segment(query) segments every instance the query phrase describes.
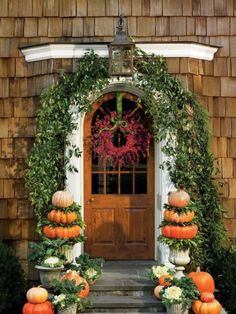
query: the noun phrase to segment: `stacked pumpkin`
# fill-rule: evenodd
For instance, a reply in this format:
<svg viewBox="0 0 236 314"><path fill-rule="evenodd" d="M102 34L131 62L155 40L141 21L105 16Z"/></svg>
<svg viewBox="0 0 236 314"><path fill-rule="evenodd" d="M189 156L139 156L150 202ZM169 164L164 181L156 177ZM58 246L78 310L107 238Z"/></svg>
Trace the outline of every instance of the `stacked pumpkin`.
<svg viewBox="0 0 236 314"><path fill-rule="evenodd" d="M26 296L28 301L23 307L23 314L54 314L53 306L51 302L49 301L48 300L48 292L45 288L38 286L39 287L34 287L28 290Z"/></svg>
<svg viewBox="0 0 236 314"><path fill-rule="evenodd" d="M163 227L161 227L162 235L168 238L181 239L191 239L195 237L198 231L198 226L192 222L195 216L195 212L185 208L189 205L190 199L189 194L183 190L179 190L175 192L170 192L168 196L168 204L165 209L164 214L164 220Z"/></svg>
<svg viewBox="0 0 236 314"><path fill-rule="evenodd" d="M193 312L196 314L220 314L222 307L219 302L215 299L214 293L215 289L215 285L213 277L208 273L207 272L203 272L198 269L196 272L192 272L187 275L190 279L191 277L194 282L197 288L200 293L200 299L193 302L192 307Z"/></svg>
<svg viewBox="0 0 236 314"><path fill-rule="evenodd" d="M52 198L52 202L53 208L48 212L47 216L49 223L43 227L43 234L47 237L51 239L58 238L77 238L80 234L80 225L78 224L78 220L80 217L78 210L78 206L74 206L74 202L73 197L71 193L67 191L58 191L53 194Z"/></svg>

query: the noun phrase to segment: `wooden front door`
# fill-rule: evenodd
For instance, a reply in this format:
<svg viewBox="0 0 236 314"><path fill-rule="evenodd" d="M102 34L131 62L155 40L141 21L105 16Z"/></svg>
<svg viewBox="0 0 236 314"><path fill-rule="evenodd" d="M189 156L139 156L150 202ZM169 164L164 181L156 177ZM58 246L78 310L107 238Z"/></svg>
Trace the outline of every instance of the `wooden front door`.
<svg viewBox="0 0 236 314"><path fill-rule="evenodd" d="M148 157L143 157L136 165L125 167L118 166L114 167L107 162L99 162L99 158L95 158L91 146L91 137L93 125L95 120L98 115L105 115L109 112L116 110L116 93L109 93L93 105L93 111L85 116L84 131L84 171L85 175L84 188L84 195L85 223L86 225L85 234L87 238L85 242L85 251L94 257L100 257L111 260L128 259L154 259L154 174L153 145L150 145ZM138 97L122 92L123 110L143 111L136 101Z"/></svg>

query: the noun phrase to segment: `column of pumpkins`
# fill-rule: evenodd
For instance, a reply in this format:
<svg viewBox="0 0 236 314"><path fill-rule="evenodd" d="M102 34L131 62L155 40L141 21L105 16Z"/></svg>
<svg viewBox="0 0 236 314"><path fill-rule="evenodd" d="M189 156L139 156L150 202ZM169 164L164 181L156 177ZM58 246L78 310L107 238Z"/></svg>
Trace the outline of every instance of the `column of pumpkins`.
<svg viewBox="0 0 236 314"><path fill-rule="evenodd" d="M161 225L161 231L162 235L159 237L160 241L170 246L170 249L183 250L188 250L189 242L185 240L193 240L196 236L198 231L198 226L195 221L195 212L191 210L190 201L190 196L185 190L176 190L178 191L168 193L168 204L165 205L164 220ZM191 278L200 294L199 300L195 300L192 305L192 309L195 314L220 314L222 307L218 301L214 298L215 285L214 280L210 274L206 272L202 272L198 269L196 272L192 272L186 276ZM165 287L171 285L172 275L165 275L160 278L163 281L155 288L154 293L158 299L160 297L160 291ZM165 281L166 278L171 281Z"/></svg>
<svg viewBox="0 0 236 314"><path fill-rule="evenodd" d="M197 223L192 222L195 216L195 212L187 208L190 201L190 197L188 193L183 190L179 190L175 192L170 192L168 196L168 204L165 205L164 218L163 226L161 229L162 235L165 237L175 239L193 239L197 235L198 229Z"/></svg>
<svg viewBox="0 0 236 314"><path fill-rule="evenodd" d="M72 194L67 191L56 191L53 195L51 200L52 204L49 208L41 222L43 237L50 239L50 241L58 241L58 239L63 240L60 249L63 249L64 244L72 250L72 246L77 242L81 242L85 239L81 234L81 230L84 226L80 212L80 206L74 202ZM48 300L48 291L44 287L38 286L39 287L34 287L28 290L26 296L28 302L23 307L23 314L54 314L54 308L52 302ZM68 271L61 276L59 281L64 282L68 280L74 282L72 284L79 288L77 293L76 291L76 298L84 299L88 296L90 291L88 282L75 271L68 269ZM56 289L53 284L50 291L53 294L57 293ZM72 259L64 262L66 263L72 263L73 255ZM66 255L64 250L57 253ZM66 260L69 256L65 256Z"/></svg>
<svg viewBox="0 0 236 314"><path fill-rule="evenodd" d="M47 237L51 239L59 238L63 238L74 239L80 236L81 227L83 227L83 223L81 219L79 211L81 207L74 203L73 197L70 192L66 191L58 191L53 194L52 199L52 205L47 215L47 221L43 228L43 234Z"/></svg>

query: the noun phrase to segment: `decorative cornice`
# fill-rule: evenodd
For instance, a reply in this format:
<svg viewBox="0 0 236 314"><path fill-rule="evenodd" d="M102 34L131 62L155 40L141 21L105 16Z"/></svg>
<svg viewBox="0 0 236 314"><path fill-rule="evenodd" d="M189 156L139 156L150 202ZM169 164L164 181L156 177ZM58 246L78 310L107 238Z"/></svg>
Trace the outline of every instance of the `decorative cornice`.
<svg viewBox="0 0 236 314"><path fill-rule="evenodd" d="M108 49L106 44L93 44L53 43L46 44L42 44L20 48L24 55L27 62L39 61L48 59L65 58L80 58L84 55L86 51L93 49L95 53L102 57L108 57ZM193 58L210 61L213 60L215 54L219 47L197 43L187 42L176 42L168 43L164 43L136 43L136 47L141 49L148 54L152 54L161 55L165 57L186 57Z"/></svg>

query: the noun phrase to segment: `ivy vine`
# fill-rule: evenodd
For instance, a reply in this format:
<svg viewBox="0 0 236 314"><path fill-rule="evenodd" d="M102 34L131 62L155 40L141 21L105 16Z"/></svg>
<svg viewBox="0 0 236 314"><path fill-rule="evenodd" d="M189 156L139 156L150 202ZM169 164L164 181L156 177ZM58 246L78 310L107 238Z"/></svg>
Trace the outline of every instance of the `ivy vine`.
<svg viewBox="0 0 236 314"><path fill-rule="evenodd" d="M173 77L168 72L164 58L154 55L150 56L139 50L136 50L134 59L135 67L134 79L130 84L139 88L144 92L142 100L145 104L147 114L151 116L153 122L152 131L156 141L164 143L163 151L169 159L159 167L166 167L172 181L176 187L184 187L198 208L199 215L198 219L200 227L199 243L192 253L191 266L192 270L197 265L208 270L214 263L214 255L223 245L226 239L226 235L222 221L222 211L217 190L212 180L214 156L209 152L209 142L210 136L208 116L197 99L191 92L184 89L181 82ZM38 130L33 148L28 161L28 170L26 176L26 182L29 192L29 196L38 220L42 219L54 191L65 188L66 170L77 171L68 161L73 155L80 157L81 153L78 147L72 146L67 139L68 134L77 128L76 117L91 110L91 101L89 96L98 97L109 81L107 59L99 58L92 50L79 60L76 71L68 74L61 73L57 82L45 91L41 98L41 106L38 116ZM65 157L64 152L66 147L69 147L69 155Z"/></svg>

